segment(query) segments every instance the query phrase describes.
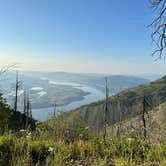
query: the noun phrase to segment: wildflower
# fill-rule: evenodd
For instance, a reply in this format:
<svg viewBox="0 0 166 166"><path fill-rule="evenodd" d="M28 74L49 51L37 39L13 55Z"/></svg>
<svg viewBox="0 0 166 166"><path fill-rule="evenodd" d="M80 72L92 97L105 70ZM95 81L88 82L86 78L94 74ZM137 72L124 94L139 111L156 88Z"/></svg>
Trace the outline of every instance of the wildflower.
<svg viewBox="0 0 166 166"><path fill-rule="evenodd" d="M30 131L27 135L27 136L31 136L32 133Z"/></svg>
<svg viewBox="0 0 166 166"><path fill-rule="evenodd" d="M89 129L88 125L86 128L85 126L85 130L88 130Z"/></svg>
<svg viewBox="0 0 166 166"><path fill-rule="evenodd" d="M133 139L134 138L128 138L128 140L130 143Z"/></svg>
<svg viewBox="0 0 166 166"><path fill-rule="evenodd" d="M27 139L31 139L31 136L27 135L26 137Z"/></svg>
<svg viewBox="0 0 166 166"><path fill-rule="evenodd" d="M54 149L54 147L49 147L48 152L52 152Z"/></svg>

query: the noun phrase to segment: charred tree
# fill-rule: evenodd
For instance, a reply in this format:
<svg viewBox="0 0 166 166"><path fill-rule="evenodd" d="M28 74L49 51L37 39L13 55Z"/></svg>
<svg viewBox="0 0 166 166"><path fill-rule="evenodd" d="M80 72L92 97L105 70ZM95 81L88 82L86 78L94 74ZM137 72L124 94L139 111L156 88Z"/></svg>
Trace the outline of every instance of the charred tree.
<svg viewBox="0 0 166 166"><path fill-rule="evenodd" d="M16 71L16 77L15 90L15 95L14 106L14 110L16 113L18 106L18 93L21 83L18 78L18 71Z"/></svg>
<svg viewBox="0 0 166 166"><path fill-rule="evenodd" d="M146 108L147 106L151 108L151 106L147 99L146 98L144 94L142 102L142 113L141 117L143 125L143 135L145 139L147 136L147 125L146 118L147 120L146 115L148 115L148 112Z"/></svg>
<svg viewBox="0 0 166 166"><path fill-rule="evenodd" d="M143 100L143 106L142 115L143 129L143 133L145 139L147 137L147 133L146 122L145 113L146 115L146 100L144 95Z"/></svg>
<svg viewBox="0 0 166 166"><path fill-rule="evenodd" d="M105 140L107 133L107 128L108 120L107 122L108 108L108 101L109 93L108 80L106 76L105 81L105 101L104 116L104 126L103 139Z"/></svg>
<svg viewBox="0 0 166 166"><path fill-rule="evenodd" d="M54 105L54 114L53 114L55 117L56 113L56 102Z"/></svg>
<svg viewBox="0 0 166 166"><path fill-rule="evenodd" d="M24 105L25 109L26 120L25 125L27 129L29 124L29 119L33 118L32 117L32 108L29 94L26 95L24 101L25 99L25 107Z"/></svg>
<svg viewBox="0 0 166 166"><path fill-rule="evenodd" d="M24 91L24 100L23 107L25 108L23 108L25 116L26 114L26 91Z"/></svg>
<svg viewBox="0 0 166 166"><path fill-rule="evenodd" d="M119 117L118 121L119 125L118 123L117 133L117 137L120 137L121 130L121 126L122 116L121 105L119 100L118 102L118 107Z"/></svg>

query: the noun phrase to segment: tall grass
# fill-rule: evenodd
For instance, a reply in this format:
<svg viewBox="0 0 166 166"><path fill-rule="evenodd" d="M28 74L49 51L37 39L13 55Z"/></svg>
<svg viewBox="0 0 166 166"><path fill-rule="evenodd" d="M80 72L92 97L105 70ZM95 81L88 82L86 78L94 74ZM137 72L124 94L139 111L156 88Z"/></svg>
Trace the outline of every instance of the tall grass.
<svg viewBox="0 0 166 166"><path fill-rule="evenodd" d="M55 142L55 141L48 138L47 140L35 140L23 138L17 138L10 135L0 136L0 166L21 166L42 165L44 164L49 166L78 165L87 165L91 166L96 165L106 166L113 165L159 165L166 165L166 146L165 142L155 145L151 144L148 140L142 140L134 138L126 138L128 137L120 138L109 138L104 142L102 138L96 137L92 139L84 141L85 140L77 140L73 142L67 143L64 140L60 139Z"/></svg>

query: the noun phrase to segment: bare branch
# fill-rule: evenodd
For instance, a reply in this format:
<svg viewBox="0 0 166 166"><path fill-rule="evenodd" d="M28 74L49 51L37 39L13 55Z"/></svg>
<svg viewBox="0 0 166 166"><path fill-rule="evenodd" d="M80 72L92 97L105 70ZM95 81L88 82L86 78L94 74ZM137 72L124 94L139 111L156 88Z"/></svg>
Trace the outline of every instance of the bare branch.
<svg viewBox="0 0 166 166"><path fill-rule="evenodd" d="M154 18L152 22L148 27L152 27L154 30L151 35L152 41L156 46L157 48L153 51L152 56L155 57L155 61L157 60L161 60L164 55L165 57L166 40L166 0L152 0L150 1L151 7L154 11L158 13L158 16L155 18Z"/></svg>
<svg viewBox="0 0 166 166"><path fill-rule="evenodd" d="M1 75L9 71L12 71L16 69L17 68L18 68L19 63L13 63L15 64L10 64L5 66L0 69L0 75Z"/></svg>

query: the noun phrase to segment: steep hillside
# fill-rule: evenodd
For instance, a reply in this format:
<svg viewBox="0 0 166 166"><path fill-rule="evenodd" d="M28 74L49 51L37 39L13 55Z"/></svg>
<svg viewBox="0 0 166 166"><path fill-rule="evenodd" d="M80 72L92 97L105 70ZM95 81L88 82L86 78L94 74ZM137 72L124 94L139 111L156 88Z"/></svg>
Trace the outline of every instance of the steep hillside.
<svg viewBox="0 0 166 166"><path fill-rule="evenodd" d="M150 106L147 105L145 109L150 110L154 107L165 101L166 101L166 76L158 80L147 85L143 85L123 91L116 95L109 97L107 120L109 124L114 124L120 120L124 120L133 117L137 115L142 111L143 107L143 97L145 94L145 97ZM104 101L100 101L100 102L93 103L89 105L84 106L78 109L84 118L86 120L96 127L96 129L100 129L102 127L103 123L103 119Z"/></svg>
<svg viewBox="0 0 166 166"><path fill-rule="evenodd" d="M156 142L166 139L166 122L165 124L166 118L166 102L163 103L156 107L152 110L148 112L145 117L146 119L146 124L147 130L146 128L147 136L148 138ZM121 136L130 136L141 137L139 136L143 135L143 124L141 116L135 116L137 117L130 118L124 121L116 123L117 124L112 125L107 128L108 134L107 136Z"/></svg>

